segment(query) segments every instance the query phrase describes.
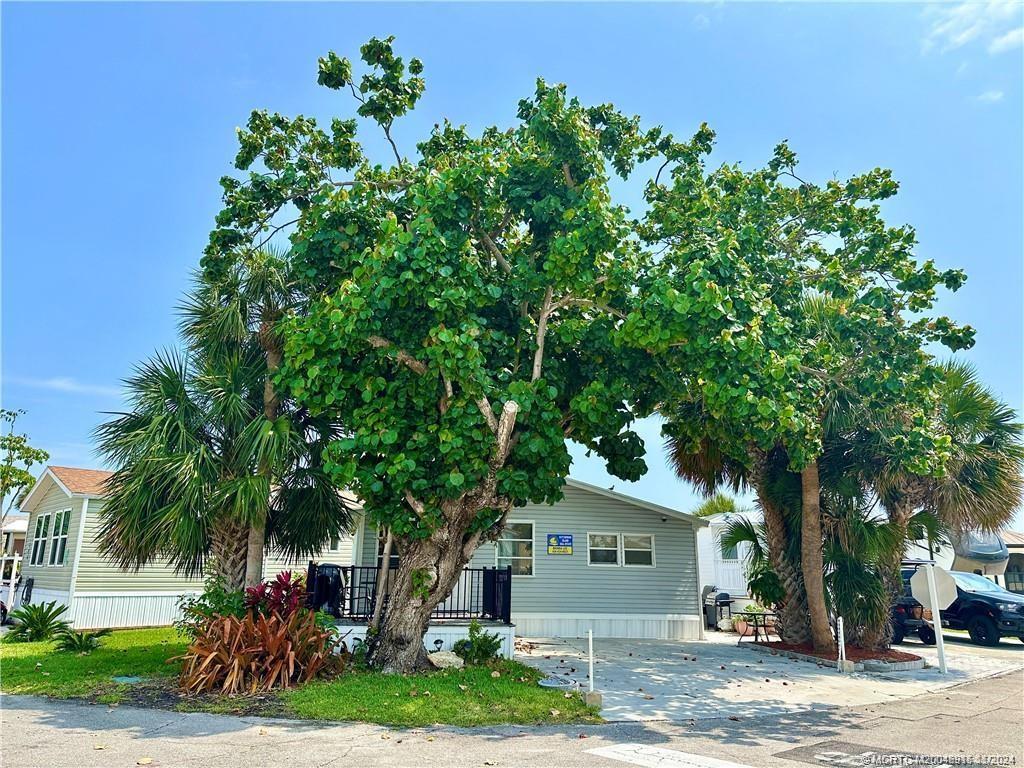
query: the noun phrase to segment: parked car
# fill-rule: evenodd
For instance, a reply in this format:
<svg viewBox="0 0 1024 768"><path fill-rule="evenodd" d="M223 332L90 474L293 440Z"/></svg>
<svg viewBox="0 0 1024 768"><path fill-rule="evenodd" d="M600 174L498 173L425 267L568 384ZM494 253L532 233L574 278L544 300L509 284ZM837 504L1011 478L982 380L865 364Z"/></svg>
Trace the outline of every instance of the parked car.
<svg viewBox="0 0 1024 768"><path fill-rule="evenodd" d="M893 628L892 643L897 644L901 643L907 635L916 634L924 644L934 644L936 640L935 633L929 622L931 618L931 612L926 609L911 595L910 580L917 568L931 561L915 560L904 560L901 565L901 571L903 586L903 593L892 606L891 617Z"/></svg>
<svg viewBox="0 0 1024 768"><path fill-rule="evenodd" d="M1007 590L981 575L953 570L950 574L956 582L958 597L949 607L941 612L943 626L952 629L966 629L975 644L994 646L1004 636L1014 636L1024 642L1024 596Z"/></svg>

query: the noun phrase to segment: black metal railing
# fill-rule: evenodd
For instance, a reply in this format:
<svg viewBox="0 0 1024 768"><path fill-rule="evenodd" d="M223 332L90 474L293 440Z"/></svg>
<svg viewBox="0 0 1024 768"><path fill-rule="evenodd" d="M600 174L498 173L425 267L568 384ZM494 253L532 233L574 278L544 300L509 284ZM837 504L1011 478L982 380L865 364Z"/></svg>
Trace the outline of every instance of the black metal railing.
<svg viewBox="0 0 1024 768"><path fill-rule="evenodd" d="M327 563L318 564L311 561L307 573L311 606L329 612L337 618L357 622L368 622L372 616L377 590L378 568L371 566L340 566ZM511 624L511 567L497 568L464 568L448 598L437 606L431 615L432 620L457 620L482 619ZM387 584L393 583L395 568L389 572ZM385 594L383 607L386 608L391 595Z"/></svg>

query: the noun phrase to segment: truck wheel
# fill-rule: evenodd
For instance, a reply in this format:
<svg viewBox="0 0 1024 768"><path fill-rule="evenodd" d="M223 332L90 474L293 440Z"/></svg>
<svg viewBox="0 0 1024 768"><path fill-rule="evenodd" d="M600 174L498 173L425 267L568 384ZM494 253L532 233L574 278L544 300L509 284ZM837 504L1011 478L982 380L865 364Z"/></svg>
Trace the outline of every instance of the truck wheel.
<svg viewBox="0 0 1024 768"><path fill-rule="evenodd" d="M971 639L976 644L988 646L994 646L999 644L999 634L995 622L987 616L980 615L976 615L967 622L967 629Z"/></svg>
<svg viewBox="0 0 1024 768"><path fill-rule="evenodd" d="M902 643L905 637L905 628L900 624L894 624L893 627L891 643L894 645Z"/></svg>
<svg viewBox="0 0 1024 768"><path fill-rule="evenodd" d="M927 645L934 645L936 642L936 638L935 631L929 627L923 627L918 630L918 635L921 642Z"/></svg>

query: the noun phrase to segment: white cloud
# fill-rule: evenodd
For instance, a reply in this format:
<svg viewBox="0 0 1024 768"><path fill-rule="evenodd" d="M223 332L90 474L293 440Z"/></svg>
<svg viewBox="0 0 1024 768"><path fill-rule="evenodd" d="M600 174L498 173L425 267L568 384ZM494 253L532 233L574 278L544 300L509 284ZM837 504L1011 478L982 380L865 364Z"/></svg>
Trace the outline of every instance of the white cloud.
<svg viewBox="0 0 1024 768"><path fill-rule="evenodd" d="M1014 46L1012 35L1017 31L1010 28L1020 23L1021 16L1019 0L990 0L986 2L964 2L954 5L930 6L926 11L926 16L931 19L931 25L922 43L922 50L926 53L936 48L943 53L957 49L976 41L987 42L991 53L1007 49L997 47L997 42L1009 37L1008 47Z"/></svg>
<svg viewBox="0 0 1024 768"><path fill-rule="evenodd" d="M988 47L989 53L995 55L1012 49L1024 45L1024 27L1018 27L992 40Z"/></svg>
<svg viewBox="0 0 1024 768"><path fill-rule="evenodd" d="M977 97L977 101L984 103L995 103L1001 101L1005 94L1000 90L989 90L984 92Z"/></svg>
<svg viewBox="0 0 1024 768"><path fill-rule="evenodd" d="M96 395L106 397L120 397L123 390L119 387L92 384L80 382L73 378L59 376L43 379L15 377L9 377L9 381L29 388L47 390L75 394Z"/></svg>

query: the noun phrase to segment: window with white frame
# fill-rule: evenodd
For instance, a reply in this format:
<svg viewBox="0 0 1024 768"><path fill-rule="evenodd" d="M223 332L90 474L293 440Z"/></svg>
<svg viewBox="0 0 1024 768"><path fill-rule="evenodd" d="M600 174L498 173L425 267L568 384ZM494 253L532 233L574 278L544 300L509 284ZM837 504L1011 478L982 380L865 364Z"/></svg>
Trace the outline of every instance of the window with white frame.
<svg viewBox="0 0 1024 768"><path fill-rule="evenodd" d="M635 566L648 567L654 566L654 535L642 534L622 534L622 541L623 565L627 567Z"/></svg>
<svg viewBox="0 0 1024 768"><path fill-rule="evenodd" d="M619 535L610 533L588 533L588 561L589 565L606 566L620 566L620 558Z"/></svg>
<svg viewBox="0 0 1024 768"><path fill-rule="evenodd" d="M34 566L43 565L45 561L45 554L50 524L50 513L37 515L33 536L31 549L30 564Z"/></svg>
<svg viewBox="0 0 1024 768"><path fill-rule="evenodd" d="M619 533L588 533L588 564L594 566L653 567L655 563L654 536L649 534Z"/></svg>
<svg viewBox="0 0 1024 768"><path fill-rule="evenodd" d="M49 560L48 564L51 566L63 566L65 561L68 531L71 510L67 509L54 513L52 525L52 537L50 545Z"/></svg>
<svg viewBox="0 0 1024 768"><path fill-rule="evenodd" d="M507 524L501 536L496 543L496 566L501 567L511 566L512 574L516 576L532 576L534 572L534 523L527 521L514 521Z"/></svg>

